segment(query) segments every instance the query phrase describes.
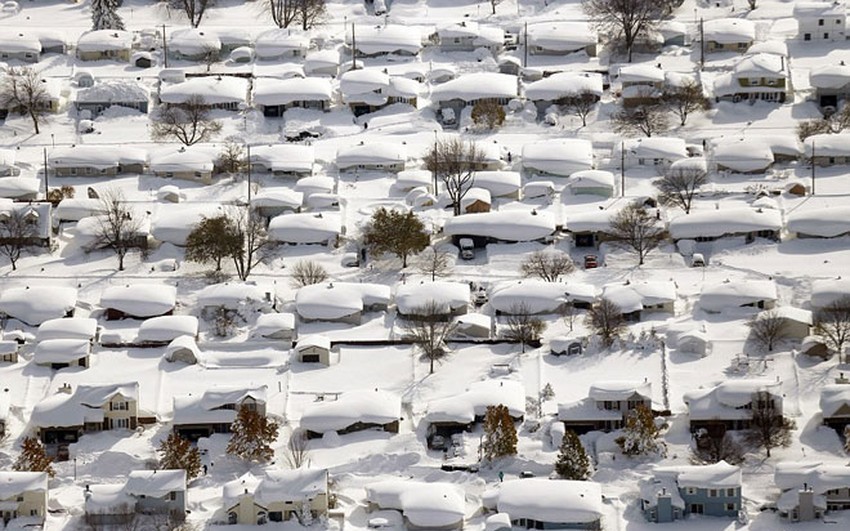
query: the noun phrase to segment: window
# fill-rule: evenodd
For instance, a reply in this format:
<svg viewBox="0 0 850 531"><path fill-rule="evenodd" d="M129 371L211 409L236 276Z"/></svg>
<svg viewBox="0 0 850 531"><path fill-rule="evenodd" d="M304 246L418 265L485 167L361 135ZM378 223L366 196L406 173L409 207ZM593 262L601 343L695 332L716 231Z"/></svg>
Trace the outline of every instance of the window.
<svg viewBox="0 0 850 531"><path fill-rule="evenodd" d="M125 401L121 401L119 402L111 402L110 404L110 408L111 410L122 411L126 411L130 408L128 408L128 403Z"/></svg>
<svg viewBox="0 0 850 531"><path fill-rule="evenodd" d="M16 499L17 502L22 502L24 501L24 497L22 495L18 495Z"/></svg>
<svg viewBox="0 0 850 531"><path fill-rule="evenodd" d="M734 503L726 503L725 506L725 510L729 512L736 511L737 509L736 504Z"/></svg>
<svg viewBox="0 0 850 531"><path fill-rule="evenodd" d="M127 418L119 418L117 419L113 419L113 428L122 429L128 429L129 427L129 419Z"/></svg>
<svg viewBox="0 0 850 531"><path fill-rule="evenodd" d="M697 489L694 487L686 487L686 494L690 495L694 495L697 493Z"/></svg>
<svg viewBox="0 0 850 531"><path fill-rule="evenodd" d="M823 26L824 24L824 19L819 19L818 22L818 26Z"/></svg>
<svg viewBox="0 0 850 531"><path fill-rule="evenodd" d="M30 516L38 516L39 514L38 510L36 509L31 509L30 512Z"/></svg>
<svg viewBox="0 0 850 531"><path fill-rule="evenodd" d="M230 525L234 525L238 522L238 517L236 512L232 511L228 513L228 524Z"/></svg>
<svg viewBox="0 0 850 531"><path fill-rule="evenodd" d="M740 49L745 49L749 47L749 44L745 42L739 42L736 46Z"/></svg>
<svg viewBox="0 0 850 531"><path fill-rule="evenodd" d="M708 497L717 497L718 495L718 490L716 489L709 489L708 492Z"/></svg>
<svg viewBox="0 0 850 531"><path fill-rule="evenodd" d="M690 504L690 513L695 514L703 514L704 512L704 506L701 504Z"/></svg>
<svg viewBox="0 0 850 531"><path fill-rule="evenodd" d="M609 410L619 410L619 402L615 401L604 401L604 409Z"/></svg>
<svg viewBox="0 0 850 531"><path fill-rule="evenodd" d="M806 41L811 41L812 39L811 33L805 33L803 37L803 40Z"/></svg>
<svg viewBox="0 0 850 531"><path fill-rule="evenodd" d="M823 38L825 39L829 39L829 33L827 32L823 34Z"/></svg>
<svg viewBox="0 0 850 531"><path fill-rule="evenodd" d="M177 492L173 491L169 493L169 498L171 501L175 501L176 499L176 493Z"/></svg>
<svg viewBox="0 0 850 531"><path fill-rule="evenodd" d="M726 491L726 496L729 497L734 497L736 494L736 489L734 488L727 488Z"/></svg>

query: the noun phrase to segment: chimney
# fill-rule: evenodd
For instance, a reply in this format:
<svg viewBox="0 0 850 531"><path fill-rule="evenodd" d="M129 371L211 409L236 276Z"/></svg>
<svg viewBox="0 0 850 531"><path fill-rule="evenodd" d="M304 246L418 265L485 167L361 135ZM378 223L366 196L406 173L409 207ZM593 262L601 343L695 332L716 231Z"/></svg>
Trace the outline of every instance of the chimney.
<svg viewBox="0 0 850 531"><path fill-rule="evenodd" d="M71 394L72 392L72 388L70 384L66 382L58 389L57 393Z"/></svg>

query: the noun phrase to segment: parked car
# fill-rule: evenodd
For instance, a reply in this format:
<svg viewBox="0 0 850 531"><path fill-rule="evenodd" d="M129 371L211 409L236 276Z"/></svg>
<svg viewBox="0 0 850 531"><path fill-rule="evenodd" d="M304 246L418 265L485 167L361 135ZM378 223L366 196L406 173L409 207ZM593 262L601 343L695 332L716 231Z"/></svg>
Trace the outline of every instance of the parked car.
<svg viewBox="0 0 850 531"><path fill-rule="evenodd" d="M473 302L475 306L479 306L483 305L488 302L488 298L486 290L483 287L479 287L473 294Z"/></svg>
<svg viewBox="0 0 850 531"><path fill-rule="evenodd" d="M699 253L694 253L691 258L691 267L705 267L706 263L703 255Z"/></svg>
<svg viewBox="0 0 850 531"><path fill-rule="evenodd" d="M584 256L584 269L593 269L598 267L598 260L597 255L588 254Z"/></svg>
<svg viewBox="0 0 850 531"><path fill-rule="evenodd" d="M460 253L462 260L472 260L475 256L474 247L474 243L472 239L468 238L461 238L459 241Z"/></svg>

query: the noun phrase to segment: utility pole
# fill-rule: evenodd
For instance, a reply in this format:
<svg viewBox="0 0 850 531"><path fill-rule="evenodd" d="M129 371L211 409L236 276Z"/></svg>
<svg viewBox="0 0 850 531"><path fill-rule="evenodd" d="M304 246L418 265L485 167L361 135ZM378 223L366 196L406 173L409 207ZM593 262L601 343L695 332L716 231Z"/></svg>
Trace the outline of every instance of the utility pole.
<svg viewBox="0 0 850 531"><path fill-rule="evenodd" d="M352 22L351 45L351 57L352 65L350 70L357 70L356 61L356 41L355 28L355 24L356 23Z"/></svg>
<svg viewBox="0 0 850 531"><path fill-rule="evenodd" d="M166 37L166 28L165 24L162 24L162 43L163 55L164 67L167 68L168 66L168 55Z"/></svg>
<svg viewBox="0 0 850 531"><path fill-rule="evenodd" d="M625 197L625 156L624 141L621 141L621 161L620 159L621 165L621 197Z"/></svg>
<svg viewBox="0 0 850 531"><path fill-rule="evenodd" d="M248 193L247 193L249 209L250 209L252 191L251 180L252 175L251 162L251 148L250 144L246 144L247 162L247 175Z"/></svg>
<svg viewBox="0 0 850 531"><path fill-rule="evenodd" d="M705 52L704 29L704 21L701 17L699 22L700 44L700 70L704 70L705 56Z"/></svg>
<svg viewBox="0 0 850 531"><path fill-rule="evenodd" d="M816 173L815 150L815 142L813 139L812 144L811 169L811 195L815 195L815 181Z"/></svg>
<svg viewBox="0 0 850 531"><path fill-rule="evenodd" d="M524 56L523 63L523 68L527 68L528 54L528 24L526 21L524 25L523 38L523 52Z"/></svg>
<svg viewBox="0 0 850 531"><path fill-rule="evenodd" d="M435 134L433 158L433 168L432 172L433 182L433 193L435 197L438 195L438 184L437 180L438 160L438 134L436 129L433 134Z"/></svg>
<svg viewBox="0 0 850 531"><path fill-rule="evenodd" d="M49 187L48 164L48 160L47 149L45 146L43 149L43 166L44 180L45 194L45 198L47 198L49 194Z"/></svg>

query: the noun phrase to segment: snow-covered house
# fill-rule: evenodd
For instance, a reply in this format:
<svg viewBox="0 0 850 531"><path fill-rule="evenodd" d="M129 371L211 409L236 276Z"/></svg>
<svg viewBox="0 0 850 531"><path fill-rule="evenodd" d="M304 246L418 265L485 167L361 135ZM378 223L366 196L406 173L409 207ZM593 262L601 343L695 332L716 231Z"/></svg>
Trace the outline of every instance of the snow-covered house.
<svg viewBox="0 0 850 531"><path fill-rule="evenodd" d="M499 513L507 514L515 527L531 529L571 529L598 530L602 529L603 499L600 485L592 481L552 480L541 478L528 478L506 481L500 485L499 491L493 495L496 499L496 507Z"/></svg>
<svg viewBox="0 0 850 531"><path fill-rule="evenodd" d="M86 485L84 493L85 502L84 506L86 522L91 525L100 526L114 526L127 525L136 514L157 515L166 516L170 524L177 524L185 519L187 504L187 480L186 471L182 469L172 470L135 470L128 473L125 483Z"/></svg>
<svg viewBox="0 0 850 531"><path fill-rule="evenodd" d="M830 463L806 461L789 461L777 463L774 474L774 483L782 492L776 503L780 516L794 522L800 522L820 519L831 511L842 511L850 509L850 468L839 462Z"/></svg>
<svg viewBox="0 0 850 531"><path fill-rule="evenodd" d="M528 84L525 88L525 98L534 103L538 111L538 118L542 118L552 105L566 105L570 99L575 97L588 98L592 101L599 101L603 93L603 80L601 74L593 72L560 72Z"/></svg>
<svg viewBox="0 0 850 531"><path fill-rule="evenodd" d="M15 60L27 63L36 63L40 61L42 50L42 45L37 35L28 32L11 30L0 33L0 60L4 61Z"/></svg>
<svg viewBox="0 0 850 531"><path fill-rule="evenodd" d="M812 67L809 72L809 84L814 90L814 95L816 103L823 109L830 108L833 110L838 110L840 104L850 96L850 66L846 65L843 60L838 64L825 64Z"/></svg>
<svg viewBox="0 0 850 531"><path fill-rule="evenodd" d="M774 163L775 157L769 143L757 138L725 139L713 143L711 151L711 159L718 171L724 171L748 174L763 173Z"/></svg>
<svg viewBox="0 0 850 531"><path fill-rule="evenodd" d="M335 432L340 435L367 430L375 430L398 434L401 415L401 399L398 395L384 390L375 389L350 391L339 394L335 400L325 399L311 403L303 410L299 423L308 438L319 438L328 432Z"/></svg>
<svg viewBox="0 0 850 531"><path fill-rule="evenodd" d="M283 522L292 520L297 518L299 522L304 522L305 510L309 510L310 518L327 517L329 492L328 481L328 471L323 469L299 468L294 470L276 469L269 469L259 478L255 477L249 472L223 486L222 497L224 504L224 521L231 525L262 525L269 522Z"/></svg>
<svg viewBox="0 0 850 531"><path fill-rule="evenodd" d="M748 207L725 209L701 210L692 211L689 215L680 215L669 221L669 231L671 238L675 241L686 239L702 242L714 241L723 238L745 238L746 243L752 243L757 238L763 238L775 241L779 240L780 232L783 226L781 212L771 209L755 209Z"/></svg>
<svg viewBox="0 0 850 531"><path fill-rule="evenodd" d="M34 406L30 422L31 426L37 430L38 438L47 445L76 443L83 434L108 430L135 430L138 425L156 422L154 416L140 409L139 404L139 382L126 383L99 385L80 385L73 389L68 383L59 388L57 393L42 400Z"/></svg>
<svg viewBox="0 0 850 531"><path fill-rule="evenodd" d="M33 201L37 200L40 192L41 183L41 179L31 177L11 176L6 177L0 177L0 198L12 199L19 201Z"/></svg>
<svg viewBox="0 0 850 531"><path fill-rule="evenodd" d="M520 309L532 315L539 314L551 314L562 313L567 305L572 305L579 308L588 308L596 299L596 288L592 285L575 282L561 283L553 283L535 279L525 279L500 283L493 286L490 291L489 302L496 315L512 315Z"/></svg>
<svg viewBox="0 0 850 531"><path fill-rule="evenodd" d="M396 286L395 295L396 308L399 316L408 318L419 316L419 312L427 305L434 305L440 316L445 320L467 313L470 300L469 285L460 282L442 281L433 281L435 282L407 283Z"/></svg>
<svg viewBox="0 0 850 531"><path fill-rule="evenodd" d="M809 336L812 332L813 320L813 315L812 311L791 306L778 306L767 312L760 312L755 317L756 322L767 319L770 315L781 320L781 331L777 334L777 338L787 338L801 340Z"/></svg>
<svg viewBox="0 0 850 531"><path fill-rule="evenodd" d="M641 484L641 509L648 521L658 523L666 523L696 515L736 518L742 509L742 476L740 467L721 461L710 465L688 465L664 467L656 467L651 478Z"/></svg>
<svg viewBox="0 0 850 531"><path fill-rule="evenodd" d="M221 212L219 203L198 203L194 204L168 204L160 205L153 214L151 221L151 234L156 241L169 243L182 247L186 245L186 239L197 224L201 221L203 216L208 216Z"/></svg>
<svg viewBox="0 0 850 531"><path fill-rule="evenodd" d="M91 344L88 340L72 339L51 339L42 341L37 344L33 353L32 361L37 365L49 367L56 370L72 367L88 367L90 364L89 358L91 351Z"/></svg>
<svg viewBox="0 0 850 531"><path fill-rule="evenodd" d="M299 58L304 57L310 47L310 42L309 35L287 28L274 28L258 35L255 41L254 46L256 53L258 59L267 60L275 60Z"/></svg>
<svg viewBox="0 0 850 531"><path fill-rule="evenodd" d="M388 480L366 485L366 499L370 510L396 510L401 512L407 529L459 530L463 528L465 512L465 495L463 489L454 483L442 482L428 482L401 480Z"/></svg>
<svg viewBox="0 0 850 531"><path fill-rule="evenodd" d="M586 21L562 21L554 20L527 25L527 38L528 53L532 55L564 55L576 52L583 51L590 57L595 57L597 52L597 44L598 38L596 33Z"/></svg>
<svg viewBox="0 0 850 531"><path fill-rule="evenodd" d="M473 174L473 182L476 187L482 188L488 190L492 198L508 198L519 199L522 183L521 173L513 171L478 171Z"/></svg>
<svg viewBox="0 0 850 531"><path fill-rule="evenodd" d="M172 425L174 432L194 442L203 437L208 437L214 433L228 433L241 408L246 408L266 416L267 390L266 385L254 388L242 387L218 388L210 388L200 394L192 395L173 396L173 414Z"/></svg>
<svg viewBox="0 0 850 531"><path fill-rule="evenodd" d="M685 139L674 137L653 136L624 142L622 147L626 150L624 155L626 166L630 167L635 165L642 166L656 167L662 170L667 168L674 162L688 157Z"/></svg>
<svg viewBox="0 0 850 531"><path fill-rule="evenodd" d="M839 277L835 279L817 279L812 281L811 288L810 305L814 310L824 308L841 300L846 297L850 297L850 280Z"/></svg>
<svg viewBox="0 0 850 531"><path fill-rule="evenodd" d="M81 61L114 60L129 62L134 38L132 33L128 31L105 29L85 32L79 38L76 46L77 56Z"/></svg>
<svg viewBox="0 0 850 531"><path fill-rule="evenodd" d="M524 144L522 148L522 165L523 171L530 175L568 177L574 172L593 169L594 165L593 152L593 146L590 140L574 138L564 138L538 141Z"/></svg>
<svg viewBox="0 0 850 531"><path fill-rule="evenodd" d="M344 233L341 216L337 213L329 212L320 212L318 213L301 213L280 215L271 219L268 229L269 237L272 241L291 244L317 244L335 246L340 235Z"/></svg>
<svg viewBox="0 0 850 531"><path fill-rule="evenodd" d="M819 402L823 424L832 428L842 437L846 426L850 425L850 386L846 383L836 383L823 386L820 391L820 398Z"/></svg>
<svg viewBox="0 0 850 531"><path fill-rule="evenodd" d="M783 103L792 96L790 81L790 73L785 56L768 53L747 54L738 61L731 72L717 77L714 84L714 93L716 101L731 101L737 103L743 101L753 102L757 100Z"/></svg>
<svg viewBox="0 0 850 531"><path fill-rule="evenodd" d="M312 175L315 161L314 149L311 145L289 144L274 144L270 145L253 146L251 150L251 166L253 171L271 173L277 177L302 177Z"/></svg>
<svg viewBox="0 0 850 531"><path fill-rule="evenodd" d="M659 65L641 63L623 65L619 67L617 78L620 84L622 103L624 107L631 107L639 105L656 103L662 97L666 79L664 70Z"/></svg>
<svg viewBox="0 0 850 531"><path fill-rule="evenodd" d="M167 105L184 105L196 98L199 104L209 108L237 111L243 108L247 104L249 81L240 77L215 75L190 78L182 82L164 84L160 89L159 98L161 102Z"/></svg>
<svg viewBox="0 0 850 531"><path fill-rule="evenodd" d="M301 209L304 198L302 192L298 192L283 188L284 189L264 189L252 197L250 204L252 210L259 216L263 218L268 222L274 217L292 212L298 213Z"/></svg>
<svg viewBox="0 0 850 531"><path fill-rule="evenodd" d="M334 96L333 86L327 78L313 77L282 79L260 77L254 80L253 89L253 104L262 112L265 117L281 117L286 110L292 108L300 108L324 111L329 110L333 102Z"/></svg>
<svg viewBox="0 0 850 531"><path fill-rule="evenodd" d="M0 343L0 363L9 363L13 364L18 362L21 344L16 341L10 340L2 340ZM8 415L9 405L8 390L4 393L0 393L0 437L4 435L5 422Z"/></svg>
<svg viewBox="0 0 850 531"><path fill-rule="evenodd" d="M712 436L721 435L727 430L743 430L750 429L753 411L757 409L774 411L778 416L783 414L783 395L781 391L781 381L777 380L759 379L733 379L724 381L709 389L699 388L685 393L683 399L688 409L690 431L695 432L704 429Z"/></svg>
<svg viewBox="0 0 850 531"><path fill-rule="evenodd" d="M623 283L608 284L604 286L601 296L606 299L615 303L620 308L627 319L639 320L643 312L662 312L671 314L675 313L674 305L677 298L676 284L672 281L642 281L632 282L628 281Z"/></svg>
<svg viewBox="0 0 850 531"><path fill-rule="evenodd" d="M741 18L721 18L706 21L703 25L703 36L705 43L705 52L714 52L733 51L743 53L753 44L756 34L755 23L749 19Z"/></svg>
<svg viewBox="0 0 850 531"><path fill-rule="evenodd" d="M177 60L196 61L218 60L222 51L222 42L216 34L200 28L193 28L172 29L168 34L166 49L170 57Z"/></svg>
<svg viewBox="0 0 850 531"><path fill-rule="evenodd" d="M733 282L727 281L703 285L698 304L703 310L709 313L720 313L728 309L743 307L751 307L761 309L773 309L778 298L776 284L771 280L749 280L745 282Z"/></svg>
<svg viewBox="0 0 850 531"><path fill-rule="evenodd" d="M99 146L81 145L72 147L58 147L52 150L48 159L48 165L57 177L106 176L111 177L120 174L130 173L135 174L143 173L147 165L148 154L144 149L122 146L122 150L106 150Z"/></svg>
<svg viewBox="0 0 850 531"><path fill-rule="evenodd" d="M819 166L824 166L843 165L850 164L850 134L846 133L840 133L838 134L819 134L810 136L804 140L805 150L805 155L808 160Z"/></svg>
<svg viewBox="0 0 850 531"><path fill-rule="evenodd" d="M255 325L253 334L262 338L280 341L284 343L290 343L295 340L296 332L295 315L292 313L280 313L272 312L261 314L257 319Z"/></svg>
<svg viewBox="0 0 850 531"><path fill-rule="evenodd" d="M581 434L591 431L611 431L622 427L628 414L640 405L652 410L652 400L651 385L647 380L641 381L606 381L598 382L590 386L587 397L571 403L559 404L558 409L558 420L564 424L565 428Z"/></svg>
<svg viewBox="0 0 850 531"><path fill-rule="evenodd" d="M300 363L319 363L326 366L330 366L331 340L326 336L318 334L299 337L293 351L294 356Z"/></svg>
<svg viewBox="0 0 850 531"><path fill-rule="evenodd" d="M161 284L147 284L142 283L110 286L101 293L100 305L104 310L105 320L116 320L128 318L137 319L145 319L165 315L171 315L177 303L177 292L175 287Z"/></svg>
<svg viewBox="0 0 850 531"><path fill-rule="evenodd" d="M93 118L100 116L103 112L113 106L134 109L142 113L148 113L150 95L148 89L140 83L120 80L107 80L97 82L92 86L78 90L75 95L74 106L78 114L86 112Z"/></svg>
<svg viewBox="0 0 850 531"><path fill-rule="evenodd" d="M192 146L176 148L164 148L150 152L150 171L157 177L171 178L188 180L208 184L212 183L212 174L218 153L214 149L200 146Z"/></svg>
<svg viewBox="0 0 850 531"><path fill-rule="evenodd" d="M91 341L92 342L96 340L98 335L98 327L97 320L93 318L72 317L70 318L58 318L42 322L39 326L36 333L36 342L52 339L75 339Z"/></svg>
<svg viewBox="0 0 850 531"><path fill-rule="evenodd" d="M139 346L163 346L167 345L176 338L182 336L187 336L195 338L198 336L199 323L197 317L189 315L165 315L147 319L140 324L136 341Z"/></svg>
<svg viewBox="0 0 850 531"><path fill-rule="evenodd" d="M77 300L77 292L75 288L54 286L36 286L32 287L19 287L4 289L0 295L0 314L12 319L16 319L30 326L39 326L42 322L52 319L73 316Z"/></svg>
<svg viewBox="0 0 850 531"><path fill-rule="evenodd" d="M461 213L469 214L470 213L481 213L490 211L492 203L492 199L489 190L478 187L470 187L467 191L461 201Z"/></svg>
<svg viewBox="0 0 850 531"><path fill-rule="evenodd" d="M477 214L463 214L447 220L443 230L444 234L452 237L452 241L457 245L462 238L468 238L472 239L476 247L485 247L488 243L497 242L511 243L515 242L534 241L546 242L556 230L556 223L553 215L547 212L542 212L522 210L503 210Z"/></svg>
<svg viewBox="0 0 850 531"><path fill-rule="evenodd" d="M593 195L605 198L609 198L614 195L616 187L614 173L604 170L580 170L571 175L567 184L567 187L573 195Z"/></svg>
<svg viewBox="0 0 850 531"><path fill-rule="evenodd" d="M340 172L373 171L380 171L397 173L404 170L407 157L406 145L382 142L370 142L348 147L342 147L337 150L336 159L336 165Z"/></svg>
<svg viewBox="0 0 850 531"><path fill-rule="evenodd" d="M305 58L303 67L306 75L311 76L336 78L339 72L340 58L340 53L338 49L325 49L308 52Z"/></svg>
<svg viewBox="0 0 850 531"><path fill-rule="evenodd" d="M457 78L433 87L431 93L431 102L437 106L443 124L447 126L456 124L463 109L483 101L506 105L509 101L518 97L519 80L516 76L498 73L486 72L478 72L465 74Z"/></svg>
<svg viewBox="0 0 850 531"><path fill-rule="evenodd" d="M441 52L471 52L483 48L496 55L503 49L505 37L504 31L498 27L481 25L472 21L461 21L463 22L438 27L436 33L436 39Z"/></svg>
<svg viewBox="0 0 850 531"><path fill-rule="evenodd" d="M823 42L831 42L844 41L846 37L847 9L846 3L842 1L824 1L818 2L806 1L794 2L793 17L798 22L798 38L804 42L816 41Z"/></svg>
<svg viewBox="0 0 850 531"><path fill-rule="evenodd" d="M343 322L359 325L362 312L377 311L385 311L391 299L391 292L389 287L381 284L368 283L329 282L309 285L300 288L296 294L295 301L296 310L301 319L305 321L320 321Z"/></svg>
<svg viewBox="0 0 850 531"><path fill-rule="evenodd" d="M357 58L396 55L412 57L417 55L422 47L422 36L420 28L413 26L397 24L398 25L368 26L362 26L352 27L351 35L346 35L349 47L354 47L355 54Z"/></svg>
<svg viewBox="0 0 850 531"><path fill-rule="evenodd" d="M46 519L48 507L48 474L44 472L14 471L2 470L0 476L0 518L5 526L12 528L20 525L22 529L29 525L41 526Z"/></svg>
<svg viewBox="0 0 850 531"><path fill-rule="evenodd" d="M202 356L201 352L194 337L184 335L177 337L168 344L163 355L163 359L170 363L180 362L191 365L198 364Z"/></svg>
<svg viewBox="0 0 850 531"><path fill-rule="evenodd" d="M339 89L343 103L348 105L354 115L358 116L376 111L388 105L389 101L390 75L378 69L358 69L348 71L342 74L339 79Z"/></svg>
<svg viewBox="0 0 850 531"><path fill-rule="evenodd" d="M27 229L27 236L19 237L13 233L0 234L0 244L5 244L14 241L24 246L43 247L49 247L53 240L53 208L51 203L25 203L13 202L7 199L0 199L0 221L10 220L14 216L20 216L21 220L34 230Z"/></svg>

